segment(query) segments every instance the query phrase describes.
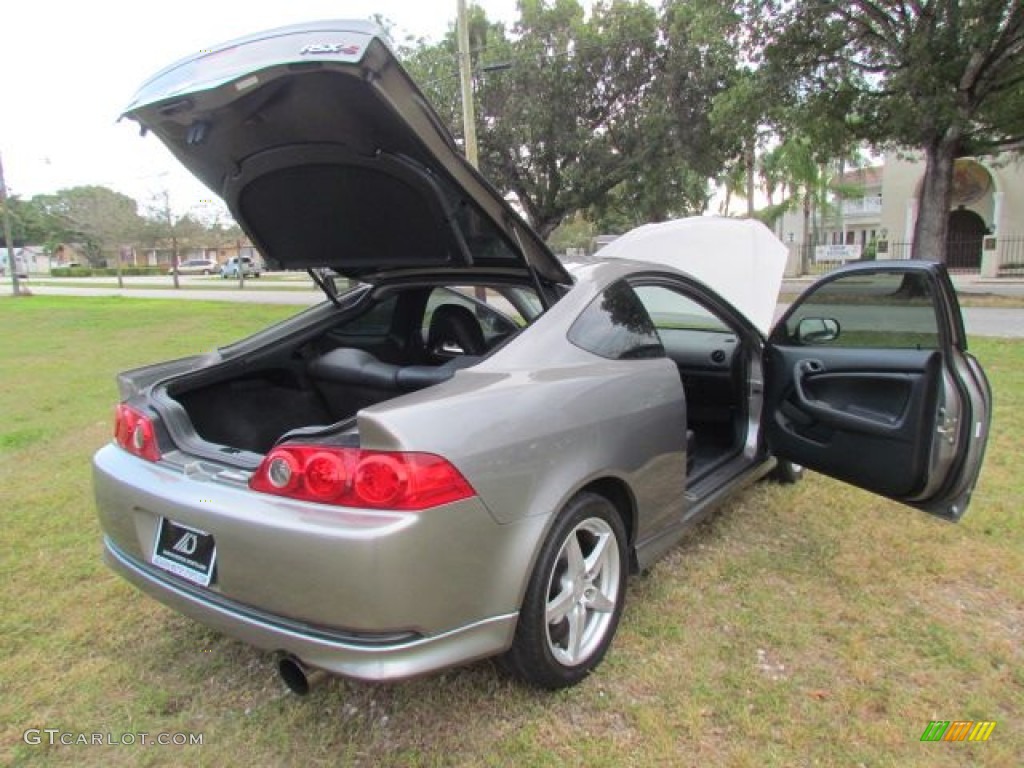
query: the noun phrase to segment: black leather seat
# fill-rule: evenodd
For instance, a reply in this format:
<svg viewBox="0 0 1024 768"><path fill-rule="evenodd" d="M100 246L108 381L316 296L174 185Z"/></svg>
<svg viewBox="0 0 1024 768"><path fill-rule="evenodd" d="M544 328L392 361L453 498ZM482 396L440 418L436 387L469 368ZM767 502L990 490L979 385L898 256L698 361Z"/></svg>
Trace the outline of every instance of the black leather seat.
<svg viewBox="0 0 1024 768"><path fill-rule="evenodd" d="M337 348L308 363L308 373L315 380L338 386L344 386L361 395L360 401L363 405L381 401L405 392L409 392L435 385L451 378L457 370L476 364L480 359L475 356L457 356L439 366L416 365L412 366L400 366L383 362L370 353L360 349L350 348Z"/></svg>
<svg viewBox="0 0 1024 768"><path fill-rule="evenodd" d="M435 309L432 316L428 333L427 348L429 353L438 357L450 358L457 355L482 356L486 351L486 344L481 326L473 312L466 307L454 304L443 304Z"/></svg>
<svg viewBox="0 0 1024 768"><path fill-rule="evenodd" d="M382 362L373 355L361 349L349 348L337 348L310 362L308 366L308 373L315 379L325 380L338 384L348 384L387 390L398 391L397 376L400 366Z"/></svg>

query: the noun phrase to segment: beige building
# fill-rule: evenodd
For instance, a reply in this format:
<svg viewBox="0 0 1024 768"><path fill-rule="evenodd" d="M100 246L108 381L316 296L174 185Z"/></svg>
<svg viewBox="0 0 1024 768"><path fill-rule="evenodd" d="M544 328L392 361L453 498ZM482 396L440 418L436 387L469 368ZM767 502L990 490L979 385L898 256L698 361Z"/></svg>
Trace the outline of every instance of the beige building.
<svg viewBox="0 0 1024 768"><path fill-rule="evenodd" d="M1024 156L1004 154L986 158L962 158L955 163L953 197L949 217L948 266L953 270L979 273L987 277L1024 274ZM810 261L824 267L833 262L855 260L873 254L878 258L908 258L910 253L917 213L917 194L924 175L924 162L918 155L888 154L883 165L846 173L844 184L860 189L858 196L836 201L819 222L818 235ZM799 244L804 243L803 220L801 213L790 212L782 219L779 235L794 250L790 272L799 270Z"/></svg>

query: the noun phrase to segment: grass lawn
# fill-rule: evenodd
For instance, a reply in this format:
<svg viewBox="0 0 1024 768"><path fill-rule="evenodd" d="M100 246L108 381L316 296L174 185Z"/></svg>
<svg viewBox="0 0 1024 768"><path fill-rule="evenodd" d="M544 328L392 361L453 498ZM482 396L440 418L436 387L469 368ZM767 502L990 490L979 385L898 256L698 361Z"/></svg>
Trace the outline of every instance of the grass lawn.
<svg viewBox="0 0 1024 768"><path fill-rule="evenodd" d="M965 522L952 526L813 474L795 488L761 484L730 504L630 587L620 632L604 665L580 687L553 695L527 690L498 675L489 662L402 684L370 685L334 679L303 700L290 695L276 677L272 657L206 630L145 597L109 572L100 560L100 535L91 498L89 456L110 437L117 370L206 350L295 312L290 307L119 299L34 297L0 300L0 506L4 516L0 531L0 764L91 766L182 765L645 766L1024 766L1024 529L1020 522L1024 493L1024 341L974 339L971 346L989 372L996 398L994 427L982 480ZM53 746L25 744L25 729L48 729L77 734L202 733L199 746ZM921 743L920 738L930 720L993 720L998 723L987 743Z"/></svg>

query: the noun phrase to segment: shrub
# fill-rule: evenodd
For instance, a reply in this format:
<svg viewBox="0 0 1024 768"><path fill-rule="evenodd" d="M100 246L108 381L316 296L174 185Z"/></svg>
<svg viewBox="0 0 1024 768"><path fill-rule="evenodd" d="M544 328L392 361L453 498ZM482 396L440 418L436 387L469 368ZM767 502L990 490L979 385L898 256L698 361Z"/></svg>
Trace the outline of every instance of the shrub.
<svg viewBox="0 0 1024 768"><path fill-rule="evenodd" d="M78 277L101 276L112 277L117 275L117 270L113 268L71 267L56 267L50 270L51 277ZM167 274L166 267L156 266L148 266L140 267L132 266L122 268L121 272L122 276L159 276Z"/></svg>

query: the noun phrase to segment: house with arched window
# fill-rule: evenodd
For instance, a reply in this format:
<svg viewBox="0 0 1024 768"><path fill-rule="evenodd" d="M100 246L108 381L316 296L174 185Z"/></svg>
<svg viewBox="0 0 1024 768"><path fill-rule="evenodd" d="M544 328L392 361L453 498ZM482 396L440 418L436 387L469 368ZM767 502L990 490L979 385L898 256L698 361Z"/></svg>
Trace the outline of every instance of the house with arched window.
<svg viewBox="0 0 1024 768"><path fill-rule="evenodd" d="M797 252L791 262L799 265L801 251L809 266L827 267L830 262L872 258L908 258L911 252L918 207L918 196L926 165L921 155L912 153L887 154L883 165L849 171L838 185L846 194L836 196L820 215L815 229L805 238L802 215L791 212L782 219L780 236ZM1008 153L990 157L959 159L955 162L952 199L948 215L947 266L953 271L978 273L986 278L1007 275L1024 276L1024 156Z"/></svg>

